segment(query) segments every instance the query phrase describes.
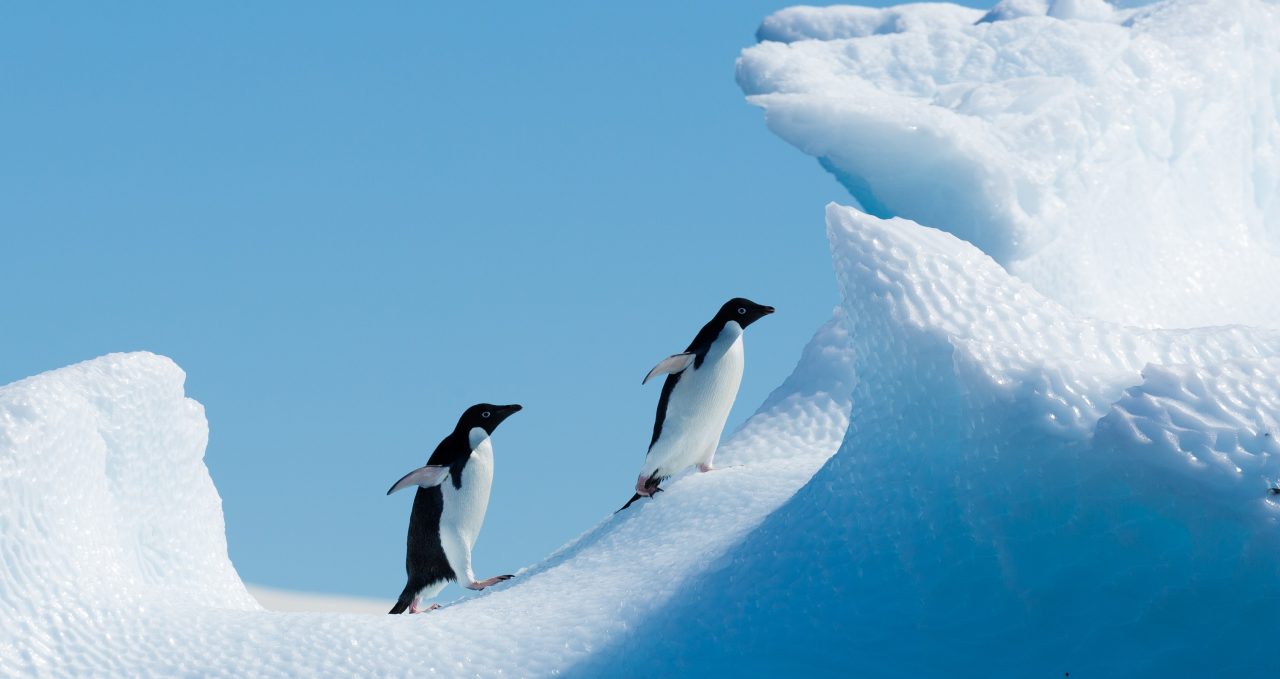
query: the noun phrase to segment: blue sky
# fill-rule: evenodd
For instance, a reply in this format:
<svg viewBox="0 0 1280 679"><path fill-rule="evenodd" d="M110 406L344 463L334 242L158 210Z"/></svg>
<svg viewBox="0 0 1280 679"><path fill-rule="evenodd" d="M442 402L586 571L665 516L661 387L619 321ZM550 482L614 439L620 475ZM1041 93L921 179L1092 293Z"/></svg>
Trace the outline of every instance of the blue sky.
<svg viewBox="0 0 1280 679"><path fill-rule="evenodd" d="M231 558L247 583L393 599L403 585L404 536L412 494L382 495L391 482L422 463L465 407L480 400L525 405L495 436L497 468L489 513L475 553L478 576L514 572L589 528L628 498L647 443L659 387L639 382L655 361L683 348L724 299L740 294L780 309L747 332L747 374L729 426L734 429L789 372L804 343L837 303L822 221L823 204L849 198L815 163L770 134L733 83L733 62L762 17L788 2L676 3L351 5L317 4L6 6L0 13L0 135L0 284L7 293L0 343L0 384L113 351L147 350L170 356L187 371L187 393L205 405L211 431L206 461L223 500Z"/></svg>

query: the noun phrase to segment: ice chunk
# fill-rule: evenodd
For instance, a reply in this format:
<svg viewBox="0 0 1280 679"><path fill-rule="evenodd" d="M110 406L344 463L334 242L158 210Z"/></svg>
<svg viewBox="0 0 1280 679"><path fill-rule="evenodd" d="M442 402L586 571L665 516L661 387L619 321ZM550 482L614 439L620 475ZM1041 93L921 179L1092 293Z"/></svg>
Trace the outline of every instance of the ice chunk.
<svg viewBox="0 0 1280 679"><path fill-rule="evenodd" d="M883 8L875 8L856 6L842 6L822 7L800 6L783 9L766 18L756 33L759 41L793 42L803 40L833 40L912 31L930 31L972 24L982 16L981 11L948 3L912 3Z"/></svg>

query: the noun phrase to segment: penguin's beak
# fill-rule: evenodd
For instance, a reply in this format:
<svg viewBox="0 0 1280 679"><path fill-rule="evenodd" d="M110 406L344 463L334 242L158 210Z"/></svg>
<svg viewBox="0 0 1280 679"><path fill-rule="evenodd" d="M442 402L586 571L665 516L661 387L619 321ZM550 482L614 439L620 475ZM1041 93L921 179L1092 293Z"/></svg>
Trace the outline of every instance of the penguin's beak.
<svg viewBox="0 0 1280 679"><path fill-rule="evenodd" d="M522 410L522 406L518 404L512 404L503 407L504 413L508 415L513 414Z"/></svg>
<svg viewBox="0 0 1280 679"><path fill-rule="evenodd" d="M775 312L775 308L771 306L761 306L761 312L766 315L771 314Z"/></svg>

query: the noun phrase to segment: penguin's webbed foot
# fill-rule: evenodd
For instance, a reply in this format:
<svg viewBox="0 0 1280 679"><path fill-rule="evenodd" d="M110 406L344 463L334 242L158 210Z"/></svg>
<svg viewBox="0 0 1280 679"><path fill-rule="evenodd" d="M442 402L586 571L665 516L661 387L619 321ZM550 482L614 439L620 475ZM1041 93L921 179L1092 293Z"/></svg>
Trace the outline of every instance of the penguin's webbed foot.
<svg viewBox="0 0 1280 679"><path fill-rule="evenodd" d="M478 591L482 590L499 582L505 581L513 578L515 575L508 574L496 576L479 581L474 581L464 586L467 588Z"/></svg>
<svg viewBox="0 0 1280 679"><path fill-rule="evenodd" d="M417 599L411 605L408 612L411 614L417 614L437 610L443 607L437 603L433 603L425 609L419 609L417 606Z"/></svg>
<svg viewBox="0 0 1280 679"><path fill-rule="evenodd" d="M648 477L642 475L638 477L635 489L636 494L642 497L653 497L656 493L665 490L658 485L667 478L665 477L659 477L656 471Z"/></svg>

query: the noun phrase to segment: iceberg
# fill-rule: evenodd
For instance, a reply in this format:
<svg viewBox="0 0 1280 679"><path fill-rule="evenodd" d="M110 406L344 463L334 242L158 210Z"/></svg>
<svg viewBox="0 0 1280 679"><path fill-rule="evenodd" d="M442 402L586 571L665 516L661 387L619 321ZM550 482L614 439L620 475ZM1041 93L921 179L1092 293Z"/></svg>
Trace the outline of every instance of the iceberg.
<svg viewBox="0 0 1280 679"><path fill-rule="evenodd" d="M675 478L660 499L606 518L510 583L420 616L265 611L255 602L227 558L220 501L202 461L208 430L201 406L183 395L183 373L170 359L146 353L113 354L0 387L0 675L663 675L983 676L1242 676L1264 671L1280 626L1272 608L1280 593L1280 305L1280 5L1262 0L1170 0L1138 7L1087 0L1005 0L987 12L945 4L787 9L768 17L738 63L737 80L776 134L817 159L851 194L857 206L828 205L825 222L841 304L802 352L795 371L717 453L721 471Z"/></svg>

